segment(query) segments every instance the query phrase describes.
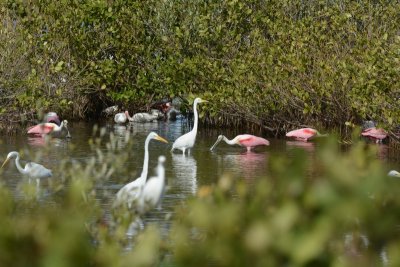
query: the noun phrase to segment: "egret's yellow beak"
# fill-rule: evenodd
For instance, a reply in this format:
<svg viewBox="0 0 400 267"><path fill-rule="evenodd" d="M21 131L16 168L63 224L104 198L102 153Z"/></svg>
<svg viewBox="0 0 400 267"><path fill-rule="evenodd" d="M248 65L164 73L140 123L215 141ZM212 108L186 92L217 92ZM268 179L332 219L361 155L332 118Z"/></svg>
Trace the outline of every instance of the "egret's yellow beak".
<svg viewBox="0 0 400 267"><path fill-rule="evenodd" d="M202 99L201 98L201 103L205 103L209 102L209 101Z"/></svg>
<svg viewBox="0 0 400 267"><path fill-rule="evenodd" d="M6 163L8 162L9 158L7 158L4 162L0 168L3 168Z"/></svg>
<svg viewBox="0 0 400 267"><path fill-rule="evenodd" d="M168 143L168 141L162 137L160 136L156 136L155 139L162 142L167 143Z"/></svg>

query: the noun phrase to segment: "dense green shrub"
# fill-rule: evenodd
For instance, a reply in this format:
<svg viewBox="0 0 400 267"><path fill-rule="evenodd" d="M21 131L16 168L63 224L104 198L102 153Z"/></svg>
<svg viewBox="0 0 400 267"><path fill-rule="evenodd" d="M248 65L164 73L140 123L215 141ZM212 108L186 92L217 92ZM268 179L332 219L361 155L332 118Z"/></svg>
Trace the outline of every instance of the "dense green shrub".
<svg viewBox="0 0 400 267"><path fill-rule="evenodd" d="M399 123L399 60L400 39L398 33L400 6L399 1L352 1L348 0L328 1L171 1L41 1L29 1L8 0L1 3L2 20L0 38L5 41L0 48L2 56L0 64L5 71L0 72L0 86L7 91L2 91L3 113L10 113L17 107L25 112L41 109L54 109L73 118L93 116L106 106L116 103L134 110L147 110L152 101L163 97L186 96L190 93L212 99L208 112L208 122L220 125L252 123L276 132L303 125L321 125L327 127L343 127L346 121L357 123L364 119L373 119L390 129ZM10 51L19 59L13 67Z"/></svg>

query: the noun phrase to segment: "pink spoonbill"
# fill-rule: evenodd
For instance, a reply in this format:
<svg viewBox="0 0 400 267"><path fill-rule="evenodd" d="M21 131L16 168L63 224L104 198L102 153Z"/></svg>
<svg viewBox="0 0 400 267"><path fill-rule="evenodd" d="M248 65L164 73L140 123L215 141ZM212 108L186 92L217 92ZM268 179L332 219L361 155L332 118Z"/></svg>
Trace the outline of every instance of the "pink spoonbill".
<svg viewBox="0 0 400 267"><path fill-rule="evenodd" d="M362 131L361 135L365 137L369 138L373 140L377 143L381 143L383 139L384 139L388 136L387 132L384 129L380 128L372 127Z"/></svg>
<svg viewBox="0 0 400 267"><path fill-rule="evenodd" d="M67 120L63 120L60 125L58 125L54 123L49 122L43 123L30 127L27 132L28 134L37 135L43 136L49 134L53 135L62 134L65 129L67 133L66 137L70 137L70 134L67 126L68 122Z"/></svg>
<svg viewBox="0 0 400 267"><path fill-rule="evenodd" d="M305 142L316 137L328 136L326 135L328 134L323 134L319 133L316 129L310 128L303 128L295 130L286 133L286 137L292 137L296 139L296 140L305 141Z"/></svg>
<svg viewBox="0 0 400 267"><path fill-rule="evenodd" d="M219 135L217 140L214 144L210 149L211 152L222 140L226 142L227 144L232 145L236 145L234 144L247 148L247 152L248 151L252 150L250 149L257 146L264 145L268 146L269 145L269 141L263 138L248 134L242 134L244 135L239 135L234 138L230 140L223 135Z"/></svg>

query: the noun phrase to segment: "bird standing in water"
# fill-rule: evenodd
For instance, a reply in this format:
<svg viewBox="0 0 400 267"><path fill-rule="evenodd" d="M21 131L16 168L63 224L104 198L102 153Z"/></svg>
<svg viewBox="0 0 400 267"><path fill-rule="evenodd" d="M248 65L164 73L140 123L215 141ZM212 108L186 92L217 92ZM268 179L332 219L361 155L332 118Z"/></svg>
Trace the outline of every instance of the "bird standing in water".
<svg viewBox="0 0 400 267"><path fill-rule="evenodd" d="M302 128L300 129L294 130L287 133L286 132L286 137L292 137L298 140L307 142L307 141L317 137L327 136L327 134L320 134L316 129L310 128Z"/></svg>
<svg viewBox="0 0 400 267"><path fill-rule="evenodd" d="M143 214L152 209L158 206L160 206L161 202L165 189L165 171L164 164L166 159L165 156L159 156L158 161L157 172L157 176L150 177L147 181L142 188L140 195L139 200L136 206L136 210L139 214Z"/></svg>
<svg viewBox="0 0 400 267"><path fill-rule="evenodd" d="M131 207L133 202L138 201L140 194L141 187L146 183L148 173L149 151L149 143L152 139L160 141L165 143L169 142L154 132L150 132L145 141L145 146L144 144L145 150L143 168L140 177L131 182L127 184L118 191L116 195L116 199L113 205L114 207L118 206L122 204L127 204L129 209Z"/></svg>
<svg viewBox="0 0 400 267"><path fill-rule="evenodd" d="M222 140L226 142L227 144L232 145L238 145L244 147L246 147L248 152L254 147L262 145L266 145L267 146L269 145L269 141L266 139L252 135L248 134L242 134L244 135L239 135L234 138L230 140L223 135L219 135L217 140L214 144L210 149L212 151Z"/></svg>
<svg viewBox="0 0 400 267"><path fill-rule="evenodd" d="M1 168L3 168L7 162L11 159L15 157L15 164L17 168L20 173L29 177L30 178L36 179L38 186L41 178L47 178L52 176L52 171L49 169L40 164L32 162L28 162L23 169L22 165L21 167L20 160L20 156L18 152L14 151L13 151L8 154L6 159L2 165Z"/></svg>
<svg viewBox="0 0 400 267"><path fill-rule="evenodd" d="M194 145L197 133L198 125L198 114L197 107L198 103L200 103L209 102L206 100L204 100L200 98L196 98L194 101L193 106L194 118L194 122L193 129L189 132L177 138L173 144L171 151L178 149L182 151L184 155L187 148L190 154L190 150Z"/></svg>
<svg viewBox="0 0 400 267"><path fill-rule="evenodd" d="M58 125L54 123L49 122L45 123L41 123L37 125L30 127L27 132L28 134L37 135L43 136L48 134L55 135L60 135L64 132L63 131L67 133L66 137L70 137L70 134L67 125L68 125L68 121L67 120L63 120L60 125Z"/></svg>

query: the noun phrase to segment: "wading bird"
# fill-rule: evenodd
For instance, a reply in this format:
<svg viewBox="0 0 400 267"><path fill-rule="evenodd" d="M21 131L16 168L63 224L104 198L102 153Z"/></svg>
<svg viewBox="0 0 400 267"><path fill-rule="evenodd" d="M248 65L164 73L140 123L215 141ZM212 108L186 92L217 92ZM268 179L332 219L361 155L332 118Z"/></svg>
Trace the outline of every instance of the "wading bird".
<svg viewBox="0 0 400 267"><path fill-rule="evenodd" d="M363 136L371 139L377 143L382 143L382 140L386 138L388 135L386 131L381 128L371 127L372 128L368 128L362 131L361 134Z"/></svg>
<svg viewBox="0 0 400 267"><path fill-rule="evenodd" d="M387 175L393 177L399 177L400 179L400 173L399 172L395 170L391 170Z"/></svg>
<svg viewBox="0 0 400 267"><path fill-rule="evenodd" d="M287 133L286 132L286 137L292 137L296 139L296 140L305 141L305 142L316 137L328 136L326 135L328 134L321 134L316 130L312 128L302 128L300 129L294 130Z"/></svg>
<svg viewBox="0 0 400 267"><path fill-rule="evenodd" d="M156 109L152 109L151 112L152 113L143 112L134 114L132 117L128 117L129 122L145 123L149 122L153 122L161 118L163 118L164 114L163 116L162 112Z"/></svg>
<svg viewBox="0 0 400 267"><path fill-rule="evenodd" d="M39 179L43 178L47 178L52 176L52 172L51 170L44 167L43 165L32 162L28 162L23 169L20 163L20 156L18 152L14 151L13 151L8 154L6 159L0 168L3 168L5 165L10 159L15 157L15 164L17 168L20 173L29 177L30 178L36 179L38 186L39 184Z"/></svg>
<svg viewBox="0 0 400 267"><path fill-rule="evenodd" d="M252 135L248 134L242 134L244 135L239 135L234 138L230 140L223 135L219 135L217 140L214 144L210 149L211 152L222 140L226 142L227 144L232 145L238 145L244 147L246 147L248 152L254 147L262 145L266 145L267 146L269 145L269 141L266 139Z"/></svg>
<svg viewBox="0 0 400 267"><path fill-rule="evenodd" d="M42 136L47 134L56 135L61 135L66 132L67 133L66 137L70 137L70 134L67 125L68 125L68 121L67 120L63 120L59 126L57 124L48 122L47 123L43 123L30 127L27 132L29 134L37 135L41 135Z"/></svg>
<svg viewBox="0 0 400 267"><path fill-rule="evenodd" d="M126 112L120 113L115 114L114 118L114 122L120 124L126 123L128 119L130 116L128 111L124 111Z"/></svg>
<svg viewBox="0 0 400 267"><path fill-rule="evenodd" d="M157 176L150 177L144 185L141 190L140 195L138 202L136 206L136 210L139 214L143 214L152 209L161 205L161 201L165 191L165 171L164 164L166 159L165 156L158 156Z"/></svg>
<svg viewBox="0 0 400 267"><path fill-rule="evenodd" d="M160 141L165 143L169 142L157 134L151 131L148 135L145 141L145 146L144 144L145 149L144 158L143 169L140 177L131 182L127 184L118 191L116 195L116 199L113 205L114 207L119 206L122 204L127 204L129 209L131 207L133 202L137 202L139 197L141 188L146 182L148 172L149 150L148 152L149 143L152 139Z"/></svg>
<svg viewBox="0 0 400 267"><path fill-rule="evenodd" d="M197 133L198 123L198 119L197 104L200 103L209 102L206 100L204 100L200 98L196 98L194 101L193 107L194 115L194 124L193 129L189 132L177 138L173 144L171 151L178 149L182 151L184 155L187 148L190 154L190 150L194 145Z"/></svg>

